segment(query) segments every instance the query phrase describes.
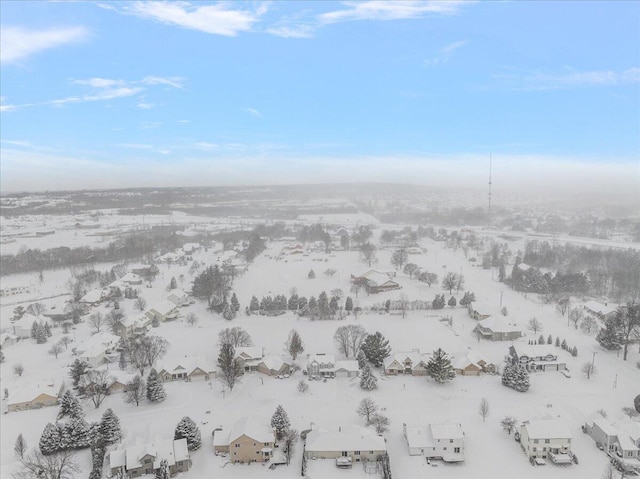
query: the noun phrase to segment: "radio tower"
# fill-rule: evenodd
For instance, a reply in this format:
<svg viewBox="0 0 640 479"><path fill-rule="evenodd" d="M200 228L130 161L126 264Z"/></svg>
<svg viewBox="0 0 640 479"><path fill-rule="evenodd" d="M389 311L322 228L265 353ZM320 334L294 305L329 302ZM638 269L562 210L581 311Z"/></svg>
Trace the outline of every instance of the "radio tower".
<svg viewBox="0 0 640 479"><path fill-rule="evenodd" d="M492 188L492 157L490 153L489 183L488 181L489 188L488 197L488 216L489 226L491 226L492 221L491 210Z"/></svg>

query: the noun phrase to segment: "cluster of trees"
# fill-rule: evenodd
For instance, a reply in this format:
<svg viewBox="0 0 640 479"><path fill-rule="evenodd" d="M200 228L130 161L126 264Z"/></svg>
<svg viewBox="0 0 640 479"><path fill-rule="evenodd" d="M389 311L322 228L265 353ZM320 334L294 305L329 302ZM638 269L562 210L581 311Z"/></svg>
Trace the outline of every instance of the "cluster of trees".
<svg viewBox="0 0 640 479"><path fill-rule="evenodd" d="M362 417L365 421L366 426L373 426L377 434L383 434L389 430L390 420L385 416L380 413L380 409L373 399L368 397L361 400L356 411L358 415Z"/></svg>
<svg viewBox="0 0 640 479"><path fill-rule="evenodd" d="M516 363L505 366L502 376L502 384L505 386L520 392L525 392L530 388L529 374L525 368Z"/></svg>
<svg viewBox="0 0 640 479"><path fill-rule="evenodd" d="M187 441L187 446L188 450L196 450L201 447L201 433L196 423L189 417L186 416L181 419L176 427L174 435L174 440L177 440L185 438Z"/></svg>
<svg viewBox="0 0 640 479"><path fill-rule="evenodd" d="M283 447L283 452L287 461L287 465L290 465L290 460L293 454L295 445L298 439L299 435L297 430L291 428L290 421L287 414L282 405L278 405L271 419L271 427L275 430L277 439L280 441Z"/></svg>
<svg viewBox="0 0 640 479"><path fill-rule="evenodd" d="M31 333L30 331L31 338L35 339L37 344L43 344L47 342L48 338L52 336L50 325L46 322L40 321L34 321L32 324Z"/></svg>
<svg viewBox="0 0 640 479"><path fill-rule="evenodd" d="M611 350L616 350L623 349L623 359L626 360L628 355L628 347L634 341L640 341L640 304L629 303L622 307L618 308L614 314L605 320L605 327L601 329L596 338L600 345L606 349Z"/></svg>
<svg viewBox="0 0 640 479"><path fill-rule="evenodd" d="M217 265L208 267L194 278L192 292L193 296L199 299L206 299L209 308L217 312L223 312L222 305L226 299L228 293L231 288L233 280L233 274L229 270L222 269Z"/></svg>
<svg viewBox="0 0 640 479"><path fill-rule="evenodd" d="M333 318L337 312L341 310L341 299L343 294L342 290L336 289L331 292L331 298L324 290L316 297L312 296L308 299L304 296L300 296L295 292L287 299L285 295L268 296L264 297L260 300L255 296L253 296L247 309L247 314L257 313L268 315L274 315L281 314L287 310L297 312L301 315L309 316L313 319L322 319ZM353 300L348 296L342 306L347 313L353 311Z"/></svg>

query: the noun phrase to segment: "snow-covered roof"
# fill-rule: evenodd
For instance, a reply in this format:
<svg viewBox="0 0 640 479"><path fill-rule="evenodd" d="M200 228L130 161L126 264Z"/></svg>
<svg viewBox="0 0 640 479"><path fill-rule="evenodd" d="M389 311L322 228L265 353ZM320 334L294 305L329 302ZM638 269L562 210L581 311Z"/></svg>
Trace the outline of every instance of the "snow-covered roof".
<svg viewBox="0 0 640 479"><path fill-rule="evenodd" d="M258 442L265 443L275 442L275 438L273 430L267 423L260 422L251 417L242 417L235 422L227 435L222 431L214 435L214 445L220 445L224 446L230 444L241 436L245 435Z"/></svg>
<svg viewBox="0 0 640 479"><path fill-rule="evenodd" d="M357 360L340 360L335 363L335 370L337 371L342 369L348 371L359 371L359 365Z"/></svg>
<svg viewBox="0 0 640 479"><path fill-rule="evenodd" d="M182 305L184 301L188 296L188 295L184 290L180 289L175 289L170 292L170 293L167 298L167 300L171 302L175 305L178 306Z"/></svg>
<svg viewBox="0 0 640 479"><path fill-rule="evenodd" d="M255 359L259 359L263 358L263 348L259 346L247 346L241 347L236 348L235 353L235 358L241 358L247 360Z"/></svg>
<svg viewBox="0 0 640 479"><path fill-rule="evenodd" d="M638 448L634 443L629 436L623 433L619 433L617 438L620 446L624 451L638 451Z"/></svg>
<svg viewBox="0 0 640 479"><path fill-rule="evenodd" d="M429 362L430 355L426 353L421 354L419 349L415 349L411 351L400 351L394 352L384 360L384 367L387 368L391 366L394 362L394 361L402 365L408 360L411 361L412 366L418 365L421 361L425 363L425 366Z"/></svg>
<svg viewBox="0 0 640 479"><path fill-rule="evenodd" d="M96 303L101 301L103 297L103 290L101 289L93 289L86 293L80 300L81 303Z"/></svg>
<svg viewBox="0 0 640 479"><path fill-rule="evenodd" d="M111 451L110 456L110 468L125 466L127 470L137 469L142 466L141 460L147 455L154 457L153 468L156 469L160 467L160 463L163 459L167 460L169 466L175 465L176 461L188 459L187 442L185 438L176 440L164 439L157 439L151 443L140 443L124 448Z"/></svg>
<svg viewBox="0 0 640 479"><path fill-rule="evenodd" d="M529 438L534 439L569 439L573 437L566 423L561 419L548 419L546 420L540 420L525 422L522 426L527 432Z"/></svg>
<svg viewBox="0 0 640 479"><path fill-rule="evenodd" d="M129 272L119 279L120 282L125 283L141 283L143 280L143 278L137 274L136 274L132 272Z"/></svg>
<svg viewBox="0 0 640 479"><path fill-rule="evenodd" d="M358 426L353 426L342 431L330 432L323 430L313 430L307 436L305 446L305 450L309 452L344 451L382 451L386 450L386 444L384 438L378 435L371 429Z"/></svg>
<svg viewBox="0 0 640 479"><path fill-rule="evenodd" d="M520 263L518 266L518 269L524 272L528 271L528 270L532 267L524 263Z"/></svg>
<svg viewBox="0 0 640 479"><path fill-rule="evenodd" d="M176 305L172 302L168 300L164 300L155 304L149 310L149 312L156 312L159 314L164 316L170 313L175 309L176 309Z"/></svg>
<svg viewBox="0 0 640 479"><path fill-rule="evenodd" d="M185 356L180 358L171 358L163 360L162 362L158 364L157 371L160 372L165 371L171 374L175 372L185 372L190 375L194 370L198 368L206 372L212 372L216 369L212 362L200 356Z"/></svg>
<svg viewBox="0 0 640 479"><path fill-rule="evenodd" d="M80 343L76 348L76 353L82 357L94 357L104 353L104 352L117 346L120 341L120 337L107 332L99 332L88 339Z"/></svg>
<svg viewBox="0 0 640 479"><path fill-rule="evenodd" d="M314 362L317 362L323 364L334 364L334 366L336 362L335 355L320 353L316 353L318 354L311 355L308 360L308 364L310 364Z"/></svg>
<svg viewBox="0 0 640 479"><path fill-rule="evenodd" d="M471 365L481 368L483 366L479 363L491 364L491 361L485 356L481 353L470 348L469 347L466 351L453 355L452 364L455 369L463 369L470 365Z"/></svg>
<svg viewBox="0 0 640 479"><path fill-rule="evenodd" d="M464 438L464 432L460 424L431 424L430 426L432 434L435 439L459 439Z"/></svg>
<svg viewBox="0 0 640 479"><path fill-rule="evenodd" d="M596 412L591 416L587 422L593 425L597 425L606 435L611 436L615 436L618 432L617 430L609 420L603 417L600 413Z"/></svg>
<svg viewBox="0 0 640 479"><path fill-rule="evenodd" d="M558 348L553 345L547 344L515 344L511 347L513 347L518 357L526 356L530 358L543 357L549 356L558 357Z"/></svg>
<svg viewBox="0 0 640 479"><path fill-rule="evenodd" d="M58 397L59 388L56 388L55 381L52 379L43 379L36 382L28 383L22 387L11 392L11 393L8 399L8 405L24 403L25 402L29 402L44 394L54 397Z"/></svg>
<svg viewBox="0 0 640 479"><path fill-rule="evenodd" d="M287 363L279 356L265 356L260 362L264 364L268 369L273 370L279 371L284 364L290 365Z"/></svg>
<svg viewBox="0 0 640 479"><path fill-rule="evenodd" d="M15 340L13 341L17 340L17 336L14 335L6 332L0 334L0 345L4 344L4 342L10 339Z"/></svg>
<svg viewBox="0 0 640 479"><path fill-rule="evenodd" d="M448 440L455 439L464 439L464 432L460 424L430 424L423 426L416 426L406 427L406 437L409 447L414 448L426 448L435 446L435 440L442 439Z"/></svg>
<svg viewBox="0 0 640 479"><path fill-rule="evenodd" d="M115 370L110 370L109 379L108 385L110 386L116 383L116 382L125 385L132 381L137 374L120 370L113 369Z"/></svg>
<svg viewBox="0 0 640 479"><path fill-rule="evenodd" d="M498 316L491 316L487 318L479 321L478 320L478 325L485 329L487 329L497 333L501 333L518 332L522 330L513 323L509 323L505 318Z"/></svg>
<svg viewBox="0 0 640 479"><path fill-rule="evenodd" d="M584 308L594 313L605 316L616 311L617 308L609 305L604 305L598 302L592 300L585 303Z"/></svg>

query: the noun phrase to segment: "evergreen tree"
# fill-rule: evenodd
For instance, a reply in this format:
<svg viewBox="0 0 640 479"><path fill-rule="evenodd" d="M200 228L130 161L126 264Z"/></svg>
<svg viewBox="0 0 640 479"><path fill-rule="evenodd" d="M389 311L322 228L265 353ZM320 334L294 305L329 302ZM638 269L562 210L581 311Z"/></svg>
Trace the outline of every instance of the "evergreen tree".
<svg viewBox="0 0 640 479"><path fill-rule="evenodd" d="M303 310L308 306L308 302L306 297L302 296L298 298L298 310Z"/></svg>
<svg viewBox="0 0 640 479"><path fill-rule="evenodd" d="M127 366L127 362L125 353L125 349L124 348L120 351L119 358L119 362L118 362L120 370L125 370Z"/></svg>
<svg viewBox="0 0 640 479"><path fill-rule="evenodd" d="M232 310L237 313L240 309L240 305L235 292L234 292L231 297L230 304Z"/></svg>
<svg viewBox="0 0 640 479"><path fill-rule="evenodd" d="M298 309L299 299L298 295L294 293L295 294L292 294L288 301L287 305L287 309L291 311L295 311Z"/></svg>
<svg viewBox="0 0 640 479"><path fill-rule="evenodd" d="M336 297L332 297L329 303L329 308L331 309L332 313L335 313L338 309L339 307L338 302L338 298Z"/></svg>
<svg viewBox="0 0 640 479"><path fill-rule="evenodd" d="M21 459L24 457L25 452L27 452L27 443L22 434L20 433L18 436L14 445L14 451L17 456Z"/></svg>
<svg viewBox="0 0 640 479"><path fill-rule="evenodd" d="M556 337L555 342L555 346L560 348L561 344L559 337Z"/></svg>
<svg viewBox="0 0 640 479"><path fill-rule="evenodd" d="M88 371L89 367L87 363L79 360L80 359L75 359L70 368L69 375L72 379L73 387L76 388L78 387L81 379Z"/></svg>
<svg viewBox="0 0 640 479"><path fill-rule="evenodd" d="M5 361L5 356L3 351L1 347L0 348L0 363L4 363Z"/></svg>
<svg viewBox="0 0 640 479"><path fill-rule="evenodd" d="M351 297L347 297L345 303L345 311L350 312L353 310L353 301Z"/></svg>
<svg viewBox="0 0 640 479"><path fill-rule="evenodd" d="M363 351L366 358L374 367L380 367L383 365L384 359L390 355L391 349L389 345L389 341L377 330L375 333L367 336L361 347L361 351Z"/></svg>
<svg viewBox="0 0 640 479"><path fill-rule="evenodd" d="M506 279L506 273L504 263L502 263L500 264L499 273L499 280L500 282L504 282Z"/></svg>
<svg viewBox="0 0 640 479"><path fill-rule="evenodd" d="M450 307L455 307L457 304L456 298L453 296L451 296L447 303Z"/></svg>
<svg viewBox="0 0 640 479"><path fill-rule="evenodd" d="M45 427L40 438L39 443L40 452L44 455L49 455L54 453L61 449L61 438L59 428L55 425L49 422Z"/></svg>
<svg viewBox="0 0 640 479"><path fill-rule="evenodd" d="M301 338L296 330L292 330L289 335L288 339L285 346L287 351L291 356L294 361L298 355L304 351L304 347Z"/></svg>
<svg viewBox="0 0 640 479"><path fill-rule="evenodd" d="M149 401L154 402L159 402L163 401L166 397L166 393L163 385L155 369L152 368L148 376L146 386L146 396Z"/></svg>
<svg viewBox="0 0 640 479"><path fill-rule="evenodd" d="M330 314L330 310L328 298L326 291L322 291L318 297L317 306L319 314L321 318L327 318Z"/></svg>
<svg viewBox="0 0 640 479"><path fill-rule="evenodd" d="M47 342L47 334L43 324L42 323L38 323L36 330L36 340L37 344L42 344Z"/></svg>
<svg viewBox="0 0 640 479"><path fill-rule="evenodd" d="M51 328L49 324L50 323L44 323L44 325L43 325L46 335L46 337L52 337L52 333Z"/></svg>
<svg viewBox="0 0 640 479"><path fill-rule="evenodd" d="M547 343L548 345L552 345L553 343L553 339L551 334L550 334L547 339Z"/></svg>
<svg viewBox="0 0 640 479"><path fill-rule="evenodd" d="M538 344L545 344L545 339L543 335L541 334L538 339Z"/></svg>
<svg viewBox="0 0 640 479"><path fill-rule="evenodd" d="M365 390L371 391L377 388L377 378L371 370L370 366L367 363L361 371L360 380L360 387Z"/></svg>
<svg viewBox="0 0 640 479"><path fill-rule="evenodd" d="M226 304L222 312L222 315L224 319L229 321L234 319L236 315L236 313L231 306L232 305Z"/></svg>
<svg viewBox="0 0 640 479"><path fill-rule="evenodd" d="M573 357L577 357L578 353L578 350L576 346L575 346L571 349L571 353Z"/></svg>
<svg viewBox="0 0 640 479"><path fill-rule="evenodd" d="M219 356L217 361L217 365L219 369L219 376L223 383L228 386L230 390L232 390L239 378L243 373L243 368L239 361L235 359L235 349L231 343L223 343L221 346Z"/></svg>
<svg viewBox="0 0 640 479"><path fill-rule="evenodd" d="M250 311L258 311L260 308L260 304L256 296L252 296L249 307Z"/></svg>
<svg viewBox="0 0 640 479"><path fill-rule="evenodd" d="M361 370L366 366L367 362L367 358L362 348L361 348L356 356L356 360L358 361L359 369L361 369Z"/></svg>
<svg viewBox="0 0 640 479"><path fill-rule="evenodd" d="M177 286L178 288L177 282L175 277L172 277L170 281L169 290L177 289Z"/></svg>
<svg viewBox="0 0 640 479"><path fill-rule="evenodd" d="M82 417L78 418L72 418L65 426L66 431L67 447L74 449L83 449L89 447L91 443L90 433L91 429L86 420Z"/></svg>
<svg viewBox="0 0 640 479"><path fill-rule="evenodd" d="M162 459L160 463L160 467L156 470L155 479L169 479L172 477L171 476L168 463L166 459Z"/></svg>
<svg viewBox="0 0 640 479"><path fill-rule="evenodd" d="M67 390L64 395L61 402L61 407L59 417L69 416L72 418L83 418L85 414L81 405L77 397L71 390Z"/></svg>
<svg viewBox="0 0 640 479"><path fill-rule="evenodd" d="M278 405L272 417L271 421L271 425L276 431L277 439L281 439L290 426L290 422L288 416L286 412L281 405Z"/></svg>
<svg viewBox="0 0 640 479"><path fill-rule="evenodd" d="M608 350L617 350L621 349L624 343L624 338L621 329L619 314L608 318L605 321L605 327L600 330L596 337L596 339L602 347Z"/></svg>
<svg viewBox="0 0 640 479"><path fill-rule="evenodd" d="M561 346L563 350L567 350L568 345L565 339L563 339L561 345Z"/></svg>
<svg viewBox="0 0 640 479"><path fill-rule="evenodd" d="M181 419L176 428L174 436L174 440L186 438L188 450L197 450L201 445L201 433L195 422L186 416Z"/></svg>
<svg viewBox="0 0 640 479"><path fill-rule="evenodd" d="M459 303L462 306L469 306L471 303L476 301L474 293L466 291L463 296Z"/></svg>
<svg viewBox="0 0 640 479"><path fill-rule="evenodd" d="M314 279L316 277L315 273L312 268L307 275L308 279Z"/></svg>
<svg viewBox="0 0 640 479"><path fill-rule="evenodd" d="M98 425L98 431L103 440L105 445L109 445L114 444L122 439L123 436L118 416L109 407L103 414L101 420Z"/></svg>
<svg viewBox="0 0 640 479"><path fill-rule="evenodd" d="M318 307L318 303L315 297L313 296L311 296L308 302L309 311L314 312L316 311Z"/></svg>
<svg viewBox="0 0 640 479"><path fill-rule="evenodd" d="M36 334L38 329L38 325L37 321L34 320L34 321L32 324L30 335L32 339L36 339Z"/></svg>
<svg viewBox="0 0 640 479"><path fill-rule="evenodd" d="M106 445L101 435L99 433L95 434L91 445L92 465L92 469L88 479L101 479L103 476L103 470L104 460L106 453Z"/></svg>
<svg viewBox="0 0 640 479"><path fill-rule="evenodd" d="M444 294L442 295L436 294L434 299L432 302L432 308L435 309L443 309L445 305L445 301Z"/></svg>
<svg viewBox="0 0 640 479"><path fill-rule="evenodd" d="M502 384L505 386L520 392L525 392L530 388L529 375L525 368L524 368L518 364L510 364L505 367L502 376Z"/></svg>
<svg viewBox="0 0 640 479"><path fill-rule="evenodd" d="M443 383L456 377L456 374L448 356L440 347L434 352L427 365L427 374L433 378L437 383Z"/></svg>

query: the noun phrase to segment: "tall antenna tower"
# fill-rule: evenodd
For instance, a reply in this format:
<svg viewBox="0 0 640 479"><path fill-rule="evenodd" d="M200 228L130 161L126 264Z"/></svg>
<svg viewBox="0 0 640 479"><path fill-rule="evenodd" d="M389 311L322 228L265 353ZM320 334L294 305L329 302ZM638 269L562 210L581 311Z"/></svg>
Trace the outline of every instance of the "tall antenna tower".
<svg viewBox="0 0 640 479"><path fill-rule="evenodd" d="M488 200L488 208L489 226L491 226L492 219L491 212L492 189L492 155L490 154L489 176L489 180L488 185L489 185Z"/></svg>

